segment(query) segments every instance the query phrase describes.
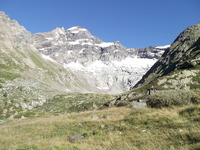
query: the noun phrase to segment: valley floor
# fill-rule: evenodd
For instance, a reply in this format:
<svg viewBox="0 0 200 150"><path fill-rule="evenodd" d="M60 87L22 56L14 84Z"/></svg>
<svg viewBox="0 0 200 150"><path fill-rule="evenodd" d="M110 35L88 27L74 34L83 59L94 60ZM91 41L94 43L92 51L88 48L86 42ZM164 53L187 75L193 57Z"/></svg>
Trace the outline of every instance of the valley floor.
<svg viewBox="0 0 200 150"><path fill-rule="evenodd" d="M8 121L4 124L0 125L0 150L76 150L138 150L153 150L157 149L168 150L180 149L184 150L191 149L195 150L200 149L200 105L188 105L190 106L175 107L158 109L144 108L135 109L122 107L105 109L103 110L89 111L78 113L71 113L63 115L24 119L20 119Z"/></svg>

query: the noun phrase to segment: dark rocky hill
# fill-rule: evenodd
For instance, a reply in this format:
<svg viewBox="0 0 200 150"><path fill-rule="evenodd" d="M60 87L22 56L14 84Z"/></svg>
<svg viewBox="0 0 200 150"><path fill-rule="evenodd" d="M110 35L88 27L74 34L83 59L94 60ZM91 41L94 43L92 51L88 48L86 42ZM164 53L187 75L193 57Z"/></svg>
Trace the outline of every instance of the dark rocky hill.
<svg viewBox="0 0 200 150"><path fill-rule="evenodd" d="M153 85L159 87L157 88L162 88L166 89L170 88L174 89L179 88L185 88L189 89L200 88L200 33L200 23L197 24L190 27L189 27L181 33L180 34L171 45L169 49L165 51L161 58L154 64L151 68L135 86L135 87L148 86Z"/></svg>

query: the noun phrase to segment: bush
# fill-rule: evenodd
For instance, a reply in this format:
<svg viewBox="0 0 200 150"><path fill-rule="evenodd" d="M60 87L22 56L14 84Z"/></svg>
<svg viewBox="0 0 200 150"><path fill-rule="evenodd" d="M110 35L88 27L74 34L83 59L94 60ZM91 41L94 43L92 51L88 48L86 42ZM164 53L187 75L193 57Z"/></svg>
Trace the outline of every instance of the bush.
<svg viewBox="0 0 200 150"><path fill-rule="evenodd" d="M116 106L118 107L122 107L130 105L130 103L126 101L121 101L117 103Z"/></svg>
<svg viewBox="0 0 200 150"><path fill-rule="evenodd" d="M191 96L192 98L190 91L186 90L165 90L163 91L158 91L154 93L147 98L147 106L159 108L163 107L167 107L175 105L182 105L191 103Z"/></svg>

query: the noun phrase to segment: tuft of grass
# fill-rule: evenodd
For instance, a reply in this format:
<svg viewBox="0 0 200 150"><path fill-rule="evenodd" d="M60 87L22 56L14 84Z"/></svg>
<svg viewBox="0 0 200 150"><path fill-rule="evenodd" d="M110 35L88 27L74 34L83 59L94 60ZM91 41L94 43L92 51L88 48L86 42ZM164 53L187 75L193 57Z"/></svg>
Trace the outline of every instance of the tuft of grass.
<svg viewBox="0 0 200 150"><path fill-rule="evenodd" d="M198 104L200 104L200 90L193 90L192 93L192 99L191 99L193 103Z"/></svg>
<svg viewBox="0 0 200 150"><path fill-rule="evenodd" d="M198 106L192 106L194 107L190 107L181 111L180 110L180 115L187 118L188 119L192 121L195 121L200 122L200 107Z"/></svg>

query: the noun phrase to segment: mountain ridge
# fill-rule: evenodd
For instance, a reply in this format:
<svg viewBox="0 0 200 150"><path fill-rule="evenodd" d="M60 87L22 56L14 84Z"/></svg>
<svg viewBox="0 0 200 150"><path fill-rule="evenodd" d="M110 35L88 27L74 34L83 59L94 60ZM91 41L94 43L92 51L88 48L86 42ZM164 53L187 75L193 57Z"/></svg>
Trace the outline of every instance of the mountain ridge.
<svg viewBox="0 0 200 150"><path fill-rule="evenodd" d="M94 36L86 29L79 26L75 26L68 29L60 28L56 28L49 32L33 34L34 43L37 48L39 52L47 56L53 60L53 61L57 62L73 72L78 75L78 74L91 85L95 88L95 87L104 93L115 94L121 93L129 90L131 86L133 86L150 67L162 54L166 48L158 47L150 47L142 49L136 48L129 49L123 46L119 41L113 42L105 42L98 38ZM133 62L139 61L140 63L139 68L137 63L128 63L132 61ZM127 61L127 65L123 64ZM95 65L98 69L94 69Z"/></svg>
<svg viewBox="0 0 200 150"><path fill-rule="evenodd" d="M109 101L115 97L101 95L102 94L118 94L129 90L132 85L148 70L161 55L165 49L150 47L143 49L128 49L119 42L105 42L94 36L86 29L79 27L73 27L67 30L63 28L56 28L50 32L35 34L33 35L23 27L16 21L10 20L9 16L6 15L0 11L0 55L0 105L2 106L0 110L0 118L14 118L17 116L21 116L25 113L44 105L44 107L49 106L54 107L54 102L58 101L59 105L70 99L70 103L73 100L72 104L67 102L64 110L70 107L72 109L81 107L81 109L94 109L98 103L100 108L105 106L102 103ZM100 95L91 94L88 95L79 93L99 93ZM89 98L92 102L86 102L85 98ZM40 111L45 111L42 107ZM96 102L92 101L96 98ZM37 40L41 42L37 43L36 44ZM63 57L65 59L59 59Z"/></svg>

